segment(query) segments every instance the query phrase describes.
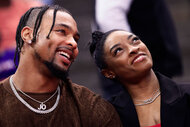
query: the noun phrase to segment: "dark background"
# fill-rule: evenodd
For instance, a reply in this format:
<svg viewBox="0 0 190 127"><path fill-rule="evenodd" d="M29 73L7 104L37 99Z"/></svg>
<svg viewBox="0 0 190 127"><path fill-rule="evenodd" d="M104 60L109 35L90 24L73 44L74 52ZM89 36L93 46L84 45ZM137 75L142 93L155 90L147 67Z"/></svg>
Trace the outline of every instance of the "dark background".
<svg viewBox="0 0 190 127"><path fill-rule="evenodd" d="M72 13L78 24L78 28L81 35L81 38L79 42L79 55L73 64L70 69L70 77L72 81L78 84L83 85L89 88L93 91L97 93L102 94L101 89L97 74L97 69L89 53L88 48L88 44L91 38L91 24L93 16L93 0L55 0L54 4L58 4L64 7L70 11ZM175 77L174 80L178 82L190 82L190 46L189 42L190 38L190 0L166 0L169 9L173 18L177 33L182 56L183 64L184 68L184 72L182 76Z"/></svg>

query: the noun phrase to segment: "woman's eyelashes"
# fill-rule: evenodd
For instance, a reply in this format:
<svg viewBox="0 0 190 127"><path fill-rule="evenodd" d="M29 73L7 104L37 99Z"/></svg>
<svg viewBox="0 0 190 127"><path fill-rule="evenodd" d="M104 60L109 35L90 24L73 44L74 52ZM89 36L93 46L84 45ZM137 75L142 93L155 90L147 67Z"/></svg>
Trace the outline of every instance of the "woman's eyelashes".
<svg viewBox="0 0 190 127"><path fill-rule="evenodd" d="M133 38L132 36L132 39L127 41L127 44L132 45L136 45L140 44L140 38L138 36L134 36ZM114 48L111 49L115 49L113 51L113 56L115 56L123 50L123 48L121 47L123 47L122 44L118 43L120 44L118 44L112 47ZM125 43L123 45L126 45L126 41Z"/></svg>
<svg viewBox="0 0 190 127"><path fill-rule="evenodd" d="M132 38L132 42L133 44L138 42L140 40L139 37L136 36Z"/></svg>
<svg viewBox="0 0 190 127"><path fill-rule="evenodd" d="M114 51L114 56L115 56L123 49L121 47L117 47Z"/></svg>

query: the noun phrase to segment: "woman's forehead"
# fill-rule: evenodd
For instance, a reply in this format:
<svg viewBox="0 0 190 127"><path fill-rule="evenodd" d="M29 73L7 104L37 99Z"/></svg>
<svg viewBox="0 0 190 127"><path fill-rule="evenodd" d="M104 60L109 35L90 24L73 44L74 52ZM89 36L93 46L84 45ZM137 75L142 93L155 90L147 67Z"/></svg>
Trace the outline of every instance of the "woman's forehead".
<svg viewBox="0 0 190 127"><path fill-rule="evenodd" d="M116 40L124 40L122 39L126 40L127 40L127 39L130 35L134 35L132 33L124 31L115 31L111 33L107 38L105 42L106 43L112 43Z"/></svg>
<svg viewBox="0 0 190 127"><path fill-rule="evenodd" d="M109 41L114 40L112 39L117 39L126 38L131 35L134 35L132 33L124 31L115 31L113 32L108 36L106 40Z"/></svg>

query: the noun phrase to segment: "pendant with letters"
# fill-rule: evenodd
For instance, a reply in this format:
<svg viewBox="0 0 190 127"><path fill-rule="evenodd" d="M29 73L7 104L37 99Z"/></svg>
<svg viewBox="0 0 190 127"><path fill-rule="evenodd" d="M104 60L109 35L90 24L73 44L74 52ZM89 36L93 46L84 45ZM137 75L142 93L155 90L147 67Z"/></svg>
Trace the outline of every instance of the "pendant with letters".
<svg viewBox="0 0 190 127"><path fill-rule="evenodd" d="M40 110L46 110L46 105L43 103L41 103L39 108L37 109Z"/></svg>

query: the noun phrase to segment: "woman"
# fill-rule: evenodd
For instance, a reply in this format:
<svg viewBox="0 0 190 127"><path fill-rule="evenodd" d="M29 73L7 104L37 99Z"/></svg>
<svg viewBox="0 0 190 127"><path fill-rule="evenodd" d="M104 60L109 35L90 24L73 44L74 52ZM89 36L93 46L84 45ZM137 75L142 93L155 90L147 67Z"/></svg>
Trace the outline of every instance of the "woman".
<svg viewBox="0 0 190 127"><path fill-rule="evenodd" d="M153 64L150 52L144 43L135 35L131 33L121 30L112 30L106 33L103 33L96 31L92 34L92 42L90 45L90 51L98 67L103 75L107 78L118 81L122 84L124 90L117 95L110 99L110 101L115 107L119 114L124 126L129 127L148 127L190 127L189 121L190 119L189 115L190 103L189 97L190 89L190 85L181 84L179 85L172 81L168 78L159 73L155 73L152 69Z"/></svg>

